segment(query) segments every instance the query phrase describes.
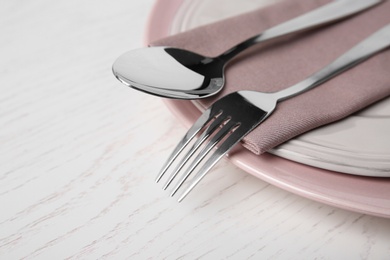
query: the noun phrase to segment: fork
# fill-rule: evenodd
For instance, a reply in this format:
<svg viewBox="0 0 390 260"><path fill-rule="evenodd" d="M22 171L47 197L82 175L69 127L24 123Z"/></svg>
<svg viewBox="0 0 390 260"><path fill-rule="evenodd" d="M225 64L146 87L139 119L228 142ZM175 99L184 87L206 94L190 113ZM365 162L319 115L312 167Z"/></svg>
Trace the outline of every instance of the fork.
<svg viewBox="0 0 390 260"><path fill-rule="evenodd" d="M198 119L185 135L175 148L163 166L157 177L156 182L159 182L165 173L171 168L173 163L177 161L178 157L190 142L194 143L189 150L178 163L172 172L163 188L166 189L183 169L184 166L189 165L183 173L181 177L173 189L171 196L174 196L188 178L195 170L199 169L187 188L180 196L178 202L182 201L210 170L218 161L249 133L267 118L268 118L275 109L277 103L284 100L295 96L313 88L360 63L390 46L390 25L387 25L356 45L331 63L302 81L290 87L274 93L265 93L254 91L240 91L231 93L220 99L210 106ZM217 146L218 146L213 153L209 153ZM197 139L193 140L197 135Z"/></svg>

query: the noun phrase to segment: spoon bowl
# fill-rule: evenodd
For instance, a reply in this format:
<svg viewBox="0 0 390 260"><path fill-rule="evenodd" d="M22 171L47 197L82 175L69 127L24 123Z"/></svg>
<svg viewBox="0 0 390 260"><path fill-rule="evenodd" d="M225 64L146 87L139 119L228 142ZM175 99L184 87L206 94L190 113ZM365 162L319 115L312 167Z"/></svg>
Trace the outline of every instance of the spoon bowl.
<svg viewBox="0 0 390 260"><path fill-rule="evenodd" d="M222 88L224 84L224 67L226 63L221 58L215 58L205 57L196 53L177 48L167 47L152 47L133 50L121 55L115 62L113 66L113 72L117 79L123 83L136 89L159 96L187 99L205 98L218 93Z"/></svg>

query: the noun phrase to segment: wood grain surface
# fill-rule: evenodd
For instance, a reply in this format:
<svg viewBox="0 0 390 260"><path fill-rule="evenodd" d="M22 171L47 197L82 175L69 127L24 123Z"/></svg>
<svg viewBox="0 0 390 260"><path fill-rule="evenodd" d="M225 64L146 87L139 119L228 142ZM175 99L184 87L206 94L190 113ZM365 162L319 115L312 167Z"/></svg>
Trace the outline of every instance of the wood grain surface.
<svg viewBox="0 0 390 260"><path fill-rule="evenodd" d="M148 15L153 5L154 0L84 1L13 0L1 2L0 14L0 188L0 259L254 259L390 259L390 220L346 211L305 199L275 187L251 176L223 160L181 204L177 203L153 181L161 165L186 129L173 117L160 99L126 88L115 79L111 71L112 62L124 52L141 46Z"/></svg>

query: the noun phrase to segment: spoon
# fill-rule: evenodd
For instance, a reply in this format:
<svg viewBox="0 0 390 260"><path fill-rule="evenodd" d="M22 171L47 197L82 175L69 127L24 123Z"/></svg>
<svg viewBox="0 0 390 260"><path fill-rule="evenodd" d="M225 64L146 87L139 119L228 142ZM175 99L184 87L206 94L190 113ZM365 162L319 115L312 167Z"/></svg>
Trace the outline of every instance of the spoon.
<svg viewBox="0 0 390 260"><path fill-rule="evenodd" d="M179 99L197 99L209 97L218 93L224 87L224 69L227 63L238 54L244 50L256 44L265 42L269 40L288 35L293 33L300 32L337 21L373 6L384 0L335 0L335 1L264 31L260 34L244 41L235 46L216 57L205 57L199 54L182 49L170 47L150 47L133 50L123 54L113 63L113 72L117 79L126 85L141 91L158 96Z"/></svg>

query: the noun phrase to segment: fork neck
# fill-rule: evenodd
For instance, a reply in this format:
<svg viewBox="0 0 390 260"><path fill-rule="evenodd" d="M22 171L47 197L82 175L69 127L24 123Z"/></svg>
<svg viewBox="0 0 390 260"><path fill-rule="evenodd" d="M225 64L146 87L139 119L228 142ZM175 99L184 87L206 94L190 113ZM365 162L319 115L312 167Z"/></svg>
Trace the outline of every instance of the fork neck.
<svg viewBox="0 0 390 260"><path fill-rule="evenodd" d="M302 81L290 87L275 93L274 94L278 101L282 101L286 99L290 98L307 91L318 86L334 77L351 68L355 66L361 62L365 60L376 51L370 50L369 54L365 53L360 53L358 56L357 50L360 50L360 48L353 48L348 52L337 59L333 62L323 68Z"/></svg>
<svg viewBox="0 0 390 260"><path fill-rule="evenodd" d="M275 99L279 102L298 95L314 87L319 85L327 80L327 78L315 77L311 76L313 77L309 77L302 81L294 85L280 91L273 93L272 94Z"/></svg>

